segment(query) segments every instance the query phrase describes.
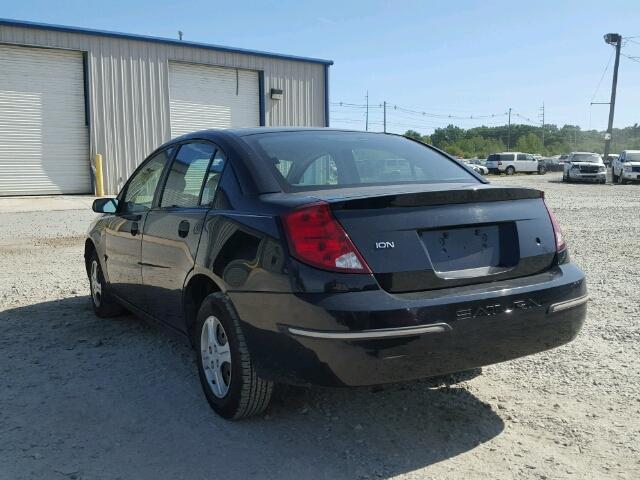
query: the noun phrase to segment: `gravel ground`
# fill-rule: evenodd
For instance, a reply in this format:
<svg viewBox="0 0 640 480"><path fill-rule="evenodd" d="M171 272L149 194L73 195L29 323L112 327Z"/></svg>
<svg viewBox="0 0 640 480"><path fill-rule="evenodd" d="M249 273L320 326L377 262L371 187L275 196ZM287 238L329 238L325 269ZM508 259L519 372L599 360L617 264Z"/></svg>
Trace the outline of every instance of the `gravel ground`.
<svg viewBox="0 0 640 480"><path fill-rule="evenodd" d="M264 417L232 423L220 419L209 409L198 383L193 355L185 343L128 315L111 321L97 319L92 313L82 259L83 235L93 214L87 211L0 213L0 478L94 479L321 478L484 478L563 479L640 478L640 272L640 186L563 185L558 174L498 178L493 181L543 188L564 229L573 259L587 272L591 298L585 327L575 341L556 350L485 368L482 376L450 388L419 382L380 389L336 390L283 389Z"/></svg>

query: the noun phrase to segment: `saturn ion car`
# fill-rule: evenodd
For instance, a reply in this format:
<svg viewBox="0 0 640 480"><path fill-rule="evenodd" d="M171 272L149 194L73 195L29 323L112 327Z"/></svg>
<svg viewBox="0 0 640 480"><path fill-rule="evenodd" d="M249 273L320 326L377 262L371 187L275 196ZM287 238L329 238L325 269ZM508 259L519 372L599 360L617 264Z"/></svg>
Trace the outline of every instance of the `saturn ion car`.
<svg viewBox="0 0 640 480"><path fill-rule="evenodd" d="M540 190L490 185L480 175L433 147L397 135L318 129L253 129L199 131L175 139L159 147L136 169L115 199L96 199L92 210L100 213L91 226L84 251L94 310L100 318L115 315L125 309L185 336L195 348L200 382L210 406L224 418L240 418L260 413L267 407L275 383L333 386L364 386L406 381L461 372L550 349L574 339L585 319L587 294L584 273L570 259L562 233Z"/></svg>

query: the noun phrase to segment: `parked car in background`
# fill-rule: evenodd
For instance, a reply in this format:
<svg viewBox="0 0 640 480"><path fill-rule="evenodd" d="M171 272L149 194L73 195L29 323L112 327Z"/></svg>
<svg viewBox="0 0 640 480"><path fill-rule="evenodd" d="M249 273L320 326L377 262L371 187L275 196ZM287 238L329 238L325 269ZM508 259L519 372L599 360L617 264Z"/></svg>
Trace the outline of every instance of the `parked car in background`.
<svg viewBox="0 0 640 480"><path fill-rule="evenodd" d="M535 159L533 155L520 152L502 152L489 155L487 159L486 165L490 173L499 174L504 173L507 175L512 175L516 173L532 173L536 172L540 174L546 173L546 168L544 164Z"/></svg>
<svg viewBox="0 0 640 480"><path fill-rule="evenodd" d="M559 159L559 155L555 157L550 157L542 158L541 161L544 162L547 171L555 172L559 172L563 171L563 163L565 162L560 163Z"/></svg>
<svg viewBox="0 0 640 480"><path fill-rule="evenodd" d="M631 182L640 181L640 150L624 150L619 156L619 158L613 160L612 167L612 177L613 181L621 184L629 181Z"/></svg>
<svg viewBox="0 0 640 480"><path fill-rule="evenodd" d="M478 173L482 175L486 175L489 173L489 169L485 166L482 165L478 163L474 163L472 160L462 159L461 161L465 163L468 167L472 169Z"/></svg>
<svg viewBox="0 0 640 480"><path fill-rule="evenodd" d="M606 167L603 162L602 158L599 154L592 152L572 152L568 157L563 166L563 182L581 181L601 183L604 184L606 181Z"/></svg>
<svg viewBox="0 0 640 480"><path fill-rule="evenodd" d="M95 199L92 210L102 214L93 222L85 243L85 260L94 312L101 318L117 314L123 307L185 336L194 346L200 383L211 407L224 418L239 418L262 413L269 403L275 382L331 386L364 386L411 380L469 370L547 350L571 341L581 329L588 308L585 274L571 260L560 227L540 190L493 185L433 147L396 135L321 129L258 128L202 131L178 137L158 148L135 170L116 199Z"/></svg>

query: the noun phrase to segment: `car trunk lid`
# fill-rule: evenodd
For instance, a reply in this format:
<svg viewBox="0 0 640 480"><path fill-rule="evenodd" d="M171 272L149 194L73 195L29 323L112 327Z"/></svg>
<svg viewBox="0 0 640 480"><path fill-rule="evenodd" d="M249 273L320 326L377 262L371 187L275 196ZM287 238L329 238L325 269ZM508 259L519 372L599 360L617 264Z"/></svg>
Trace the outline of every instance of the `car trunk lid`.
<svg viewBox="0 0 640 480"><path fill-rule="evenodd" d="M382 287L391 292L405 292L444 288L501 280L535 274L550 268L556 254L553 228L543 201L543 194L539 190L472 184L417 185L326 190L305 194L329 203L334 214L361 253Z"/></svg>

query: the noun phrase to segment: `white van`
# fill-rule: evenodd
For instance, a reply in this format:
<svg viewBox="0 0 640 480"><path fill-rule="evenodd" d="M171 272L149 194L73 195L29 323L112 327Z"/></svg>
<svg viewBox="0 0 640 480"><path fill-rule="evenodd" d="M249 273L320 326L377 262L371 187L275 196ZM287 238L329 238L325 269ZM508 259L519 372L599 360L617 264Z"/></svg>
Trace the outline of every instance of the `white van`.
<svg viewBox="0 0 640 480"><path fill-rule="evenodd" d="M543 163L542 166L533 155L520 152L502 152L489 155L487 159L486 165L490 173L498 174L503 173L510 175L521 172L531 173L536 172L542 174L546 173L546 168Z"/></svg>

